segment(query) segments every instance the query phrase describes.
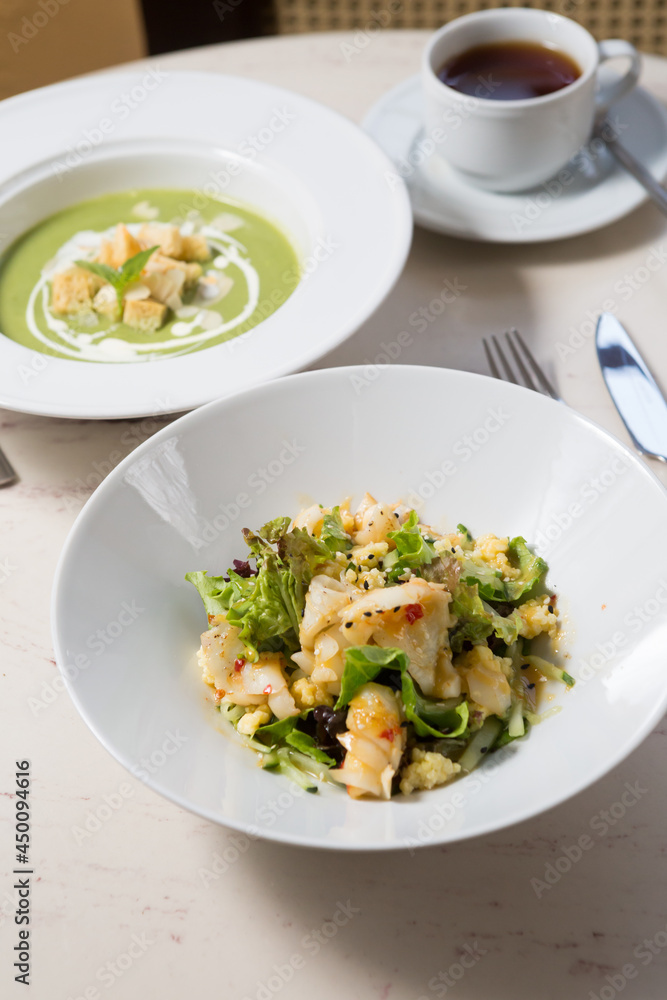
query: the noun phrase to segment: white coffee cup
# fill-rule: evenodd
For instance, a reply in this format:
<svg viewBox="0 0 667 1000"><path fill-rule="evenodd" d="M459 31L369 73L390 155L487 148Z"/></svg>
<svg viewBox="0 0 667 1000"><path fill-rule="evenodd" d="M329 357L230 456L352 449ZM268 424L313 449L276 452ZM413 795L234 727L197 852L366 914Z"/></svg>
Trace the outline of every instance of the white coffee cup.
<svg viewBox="0 0 667 1000"><path fill-rule="evenodd" d="M640 73L640 56L630 43L616 38L598 43L581 25L560 15L538 9L502 8L471 13L451 21L432 36L423 54L422 75L426 135L434 141L438 154L476 186L502 192L520 191L541 184L557 173L590 138L595 116L602 113L636 84ZM449 59L479 45L505 41L531 41L559 49L576 61L582 74L569 85L544 96L514 101L488 98L492 81L480 82L480 96L465 95L443 83L436 74ZM600 69L602 63L617 57L626 57L631 63L623 76Z"/></svg>

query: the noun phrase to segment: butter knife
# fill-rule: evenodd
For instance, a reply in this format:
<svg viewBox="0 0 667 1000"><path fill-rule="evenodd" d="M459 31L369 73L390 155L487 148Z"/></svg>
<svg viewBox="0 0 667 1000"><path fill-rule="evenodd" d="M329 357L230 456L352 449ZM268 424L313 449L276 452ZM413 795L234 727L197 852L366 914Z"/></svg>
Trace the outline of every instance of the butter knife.
<svg viewBox="0 0 667 1000"><path fill-rule="evenodd" d="M667 402L630 336L616 317L609 313L602 313L598 321L596 333L596 344L598 359L606 385L616 408L637 449L643 454L667 462Z"/></svg>

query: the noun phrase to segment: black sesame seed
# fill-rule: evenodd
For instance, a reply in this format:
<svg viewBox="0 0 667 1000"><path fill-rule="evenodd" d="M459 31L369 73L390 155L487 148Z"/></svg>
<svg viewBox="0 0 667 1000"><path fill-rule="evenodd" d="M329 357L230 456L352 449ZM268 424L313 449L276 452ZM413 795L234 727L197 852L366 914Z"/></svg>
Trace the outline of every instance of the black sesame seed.
<svg viewBox="0 0 667 1000"><path fill-rule="evenodd" d="M350 553L347 554L347 559L350 560L353 558L352 554Z"/></svg>
<svg viewBox="0 0 667 1000"><path fill-rule="evenodd" d="M375 558L374 554L370 554L368 557L369 562Z"/></svg>
<svg viewBox="0 0 667 1000"><path fill-rule="evenodd" d="M483 746L480 751L482 754L487 752L488 750L488 746Z"/></svg>
<svg viewBox="0 0 667 1000"><path fill-rule="evenodd" d="M451 547L451 552L454 553L455 553L455 547Z"/></svg>
<svg viewBox="0 0 667 1000"><path fill-rule="evenodd" d="M364 589L367 590L369 589L369 583L366 579L363 584Z"/></svg>
<svg viewBox="0 0 667 1000"><path fill-rule="evenodd" d="M522 664L520 669L523 670L524 670L528 669L529 665L530 664Z"/></svg>
<svg viewBox="0 0 667 1000"><path fill-rule="evenodd" d="M367 611L363 613L365 617L370 617L372 613L369 611Z"/></svg>
<svg viewBox="0 0 667 1000"><path fill-rule="evenodd" d="M535 688L535 684L534 682L527 684L528 689L532 690L533 689Z"/></svg>
<svg viewBox="0 0 667 1000"><path fill-rule="evenodd" d="M348 628L352 627L353 623L354 622L346 622L345 625L346 628Z"/></svg>
<svg viewBox="0 0 667 1000"><path fill-rule="evenodd" d="M553 605L549 604L548 607L548 612L552 614L553 614L554 610Z"/></svg>
<svg viewBox="0 0 667 1000"><path fill-rule="evenodd" d="M400 610L400 606L396 606L393 610L395 611L393 612L398 612Z"/></svg>
<svg viewBox="0 0 667 1000"><path fill-rule="evenodd" d="M399 514L398 512L394 512L394 517L398 519L399 518Z"/></svg>

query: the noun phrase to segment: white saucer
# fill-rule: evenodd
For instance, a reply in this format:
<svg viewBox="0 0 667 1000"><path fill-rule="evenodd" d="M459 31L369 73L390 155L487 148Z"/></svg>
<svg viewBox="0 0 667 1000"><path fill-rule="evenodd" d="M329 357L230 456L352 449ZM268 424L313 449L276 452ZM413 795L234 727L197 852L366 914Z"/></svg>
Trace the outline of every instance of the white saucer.
<svg viewBox="0 0 667 1000"><path fill-rule="evenodd" d="M644 189L615 162L606 148L599 148L599 142L585 155L577 155L566 168L571 179L565 187L551 182L529 191L516 194L500 194L479 189L469 184L437 155L425 155L423 144L427 138L422 127L420 78L416 75L395 87L376 103L364 120L363 127L376 141L396 166L396 174L407 182L416 222L431 230L478 240L505 243L535 242L560 239L592 231L625 216L648 198ZM667 110L643 88L637 88L614 107L610 117L618 126L620 141L660 180L667 174ZM394 179L389 174L386 181L391 185Z"/></svg>

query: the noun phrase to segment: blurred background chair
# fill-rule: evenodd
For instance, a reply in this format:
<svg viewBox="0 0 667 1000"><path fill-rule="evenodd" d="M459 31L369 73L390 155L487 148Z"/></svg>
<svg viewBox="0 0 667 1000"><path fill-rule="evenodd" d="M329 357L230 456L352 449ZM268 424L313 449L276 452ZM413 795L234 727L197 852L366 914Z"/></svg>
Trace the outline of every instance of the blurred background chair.
<svg viewBox="0 0 667 1000"><path fill-rule="evenodd" d="M90 71L141 57L147 51L140 0L10 0L0 0L0 98Z"/></svg>
<svg viewBox="0 0 667 1000"><path fill-rule="evenodd" d="M273 0L274 30L279 33L362 30L377 23L378 17L387 22L387 28L435 29L453 18L473 11L503 6L520 6L542 8L562 14L580 22L597 38L623 37L645 52L667 55L667 0L540 0L536 2L512 3L501 0L395 0L288 0Z"/></svg>

